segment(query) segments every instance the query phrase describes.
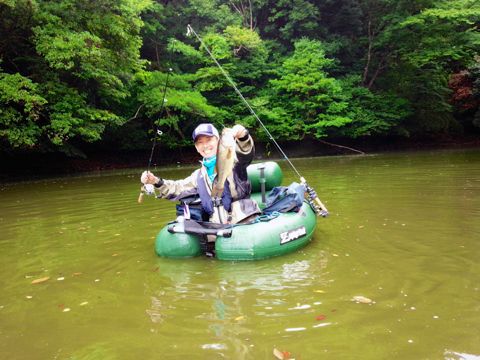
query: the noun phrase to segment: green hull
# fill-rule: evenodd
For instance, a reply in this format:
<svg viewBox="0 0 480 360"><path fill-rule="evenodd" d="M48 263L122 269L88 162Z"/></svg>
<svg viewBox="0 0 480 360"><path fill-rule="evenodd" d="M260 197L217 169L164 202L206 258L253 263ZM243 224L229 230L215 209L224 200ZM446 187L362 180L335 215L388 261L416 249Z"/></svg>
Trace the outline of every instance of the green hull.
<svg viewBox="0 0 480 360"><path fill-rule="evenodd" d="M316 215L308 204L304 203L299 213L290 212L284 213L273 219L267 222L261 222L250 225L236 226L233 231L232 237L228 238L221 237L217 239L215 246L216 252L216 257L221 260L254 260L267 258L286 254L294 251L306 245L312 238L316 225Z"/></svg>
<svg viewBox="0 0 480 360"><path fill-rule="evenodd" d="M306 245L312 238L316 225L316 215L308 204L304 203L301 210L297 213L293 212L283 213L273 220L251 224L235 226L231 237L217 237L215 248L216 257L221 260L257 260L286 254L294 251ZM186 258L201 255L199 238L195 235L180 233L169 233L166 226L159 233L155 242L155 251L159 256L173 258Z"/></svg>
<svg viewBox="0 0 480 360"><path fill-rule="evenodd" d="M243 225L235 225L232 234L229 238L218 236L215 245L215 253L217 258L221 260L257 260L286 254L294 251L306 245L312 238L316 225L317 216L308 203L304 202L302 208L298 213L294 212L283 213L268 221L261 221L253 224ZM202 255L198 236L182 233L170 233L166 225L158 234L155 243L155 251L159 256L173 258L186 258ZM263 180L267 191L280 184L283 177L280 167L274 161L250 165L247 170L254 192L252 196L262 208L264 204L261 200L260 188ZM265 179L260 178L260 167L264 167Z"/></svg>

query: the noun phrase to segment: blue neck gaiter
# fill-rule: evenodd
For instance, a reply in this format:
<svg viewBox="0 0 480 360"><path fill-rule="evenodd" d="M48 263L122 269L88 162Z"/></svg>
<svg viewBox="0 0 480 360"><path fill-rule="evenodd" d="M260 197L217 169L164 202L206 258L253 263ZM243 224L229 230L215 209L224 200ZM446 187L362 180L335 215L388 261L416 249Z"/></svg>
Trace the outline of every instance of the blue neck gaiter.
<svg viewBox="0 0 480 360"><path fill-rule="evenodd" d="M212 183L215 177L215 171L216 160L217 158L215 154L214 156L213 156L209 158L204 158L203 160L203 164L205 167L207 171L207 175Z"/></svg>

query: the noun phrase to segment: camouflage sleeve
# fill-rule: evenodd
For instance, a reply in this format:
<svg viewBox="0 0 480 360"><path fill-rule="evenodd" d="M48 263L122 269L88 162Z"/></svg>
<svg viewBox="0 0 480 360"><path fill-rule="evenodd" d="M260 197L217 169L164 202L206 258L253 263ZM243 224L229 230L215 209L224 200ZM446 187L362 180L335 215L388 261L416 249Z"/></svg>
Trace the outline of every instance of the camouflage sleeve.
<svg viewBox="0 0 480 360"><path fill-rule="evenodd" d="M172 199L177 198L180 194L185 193L192 193L196 191L197 187L197 182L198 172L201 169L197 169L188 177L184 179L180 180L170 180L164 179L162 185L158 189L159 193L159 197L168 199Z"/></svg>

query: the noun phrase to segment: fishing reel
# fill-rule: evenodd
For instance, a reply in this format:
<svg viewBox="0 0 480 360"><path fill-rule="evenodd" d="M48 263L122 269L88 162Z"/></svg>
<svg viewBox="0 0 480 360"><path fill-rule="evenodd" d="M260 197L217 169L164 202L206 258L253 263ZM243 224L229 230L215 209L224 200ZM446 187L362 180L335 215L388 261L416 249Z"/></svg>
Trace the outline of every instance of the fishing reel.
<svg viewBox="0 0 480 360"><path fill-rule="evenodd" d="M307 200L310 205L315 212L317 216L320 216L325 217L329 215L329 213L327 209L323 203L320 200L317 195L316 191L306 182L305 178L301 177L301 182L305 187L306 190Z"/></svg>

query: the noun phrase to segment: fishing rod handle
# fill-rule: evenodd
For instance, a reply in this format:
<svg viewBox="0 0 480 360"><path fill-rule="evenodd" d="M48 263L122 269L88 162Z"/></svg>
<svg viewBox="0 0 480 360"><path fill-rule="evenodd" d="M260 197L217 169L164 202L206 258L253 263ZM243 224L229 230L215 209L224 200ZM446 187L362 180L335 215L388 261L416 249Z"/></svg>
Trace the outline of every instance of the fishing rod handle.
<svg viewBox="0 0 480 360"><path fill-rule="evenodd" d="M304 184L305 187L310 199L314 204L316 209L319 209L315 212L320 216L324 217L328 216L329 213L327 208L326 207L321 201L316 193L316 191L310 186L309 186L304 177L300 177L300 180L302 184Z"/></svg>

